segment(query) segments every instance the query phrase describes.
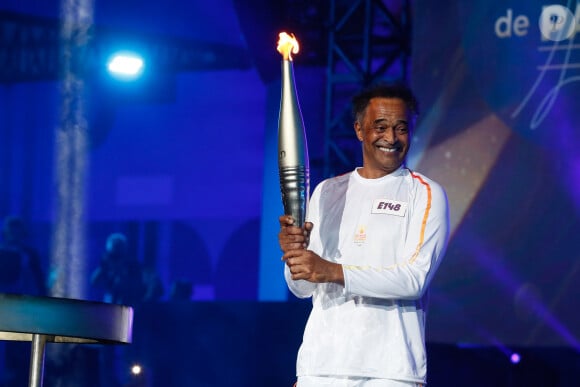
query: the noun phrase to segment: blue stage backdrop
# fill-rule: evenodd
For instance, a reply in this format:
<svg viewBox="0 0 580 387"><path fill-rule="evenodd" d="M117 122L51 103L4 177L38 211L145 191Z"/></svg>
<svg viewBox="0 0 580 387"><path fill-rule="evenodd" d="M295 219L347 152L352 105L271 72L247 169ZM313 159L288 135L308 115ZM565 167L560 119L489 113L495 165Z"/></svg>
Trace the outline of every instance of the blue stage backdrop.
<svg viewBox="0 0 580 387"><path fill-rule="evenodd" d="M238 4L245 12L237 12L235 1L188 2L180 0L154 1L124 1L100 0L94 2L94 30L85 87L88 131L86 198L87 241L86 262L87 279L98 264L108 233L126 232L132 253L158 270L167 292L175 281L192 281L194 301L233 300L284 300L288 299L276 237L277 217L282 210L276 159L276 136L280 93L281 55L275 50L279 31L289 26L267 13L274 7L267 1ZM55 142L55 132L60 124L60 83L55 77L0 82L0 220L11 214L21 215L30 227L30 240L41 252L47 272L50 266L51 234L57 213L54 205L56 168L55 161L63 150ZM33 73L50 53L58 56L59 1L6 0L0 3L0 70L5 71L20 57L26 64L23 69ZM296 59L296 74L304 118L308 123L310 144L321 152L325 67L304 66L299 55ZM114 82L104 75L106 53L116 48L144 49L149 76L132 83ZM275 232L266 238L276 247L260 256L260 227ZM166 68L154 66L163 61L174 64L207 63L206 67ZM263 224L262 207L268 201L275 209L267 224ZM265 179L272 195L263 199ZM264 167L274 154L274 164ZM86 297L98 298L97 291Z"/></svg>
<svg viewBox="0 0 580 387"><path fill-rule="evenodd" d="M432 290L429 317L429 340L439 342L462 342L468 344L498 345L509 353L510 345L563 345L580 349L580 314L577 307L580 296L580 257L578 251L580 231L580 109L580 1L496 1L429 1L415 3L412 81L423 107L412 162L413 166L447 187L451 209L452 239Z"/></svg>
<svg viewBox="0 0 580 387"><path fill-rule="evenodd" d="M511 346L557 345L580 349L580 313L576 312L580 291L580 151L580 44L580 7L578 1L504 0L426 0L413 2L412 82L423 108L409 164L447 187L451 209L453 234L448 251L431 290L428 339L432 342L496 345L510 353ZM168 291L172 282L183 278L193 281L193 300L221 301L287 298L280 257L274 240L273 252L260 256L260 229L276 234L276 218L261 218L266 201L281 209L275 165L265 165L264 160L271 160L278 105L277 78L280 56L275 50L278 28L266 14L248 22L236 8L261 2L211 1L125 1L95 0L95 25L111 31L126 31L173 42L202 42L231 45L239 55L233 63L246 57L250 65L162 74L152 86L135 93L103 86L95 75L87 78L87 102L90 142L88 153L87 212L88 230L87 273L96 266L109 232L127 232L134 254L155 265ZM48 269L53 208L55 150L54 133L59 124L59 83L54 79L0 85L0 217L20 213L31 226L31 239L41 251ZM322 147L325 68L303 66L300 55L296 56L295 73L312 157L320 156ZM0 4L0 10L57 20L59 1L6 0ZM7 48L12 26L6 27L0 37ZM38 39L40 35L30 34L20 38ZM266 65L258 58L274 58Z"/></svg>

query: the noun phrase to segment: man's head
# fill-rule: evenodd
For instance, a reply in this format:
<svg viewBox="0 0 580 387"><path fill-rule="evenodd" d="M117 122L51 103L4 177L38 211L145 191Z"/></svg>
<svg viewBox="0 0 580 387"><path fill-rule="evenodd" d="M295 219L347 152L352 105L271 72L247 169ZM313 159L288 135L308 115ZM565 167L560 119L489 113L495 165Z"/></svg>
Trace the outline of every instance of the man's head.
<svg viewBox="0 0 580 387"><path fill-rule="evenodd" d="M107 238L106 247L106 251L109 257L117 259L121 259L125 257L127 253L128 248L127 244L127 240L124 234L118 233L113 233Z"/></svg>
<svg viewBox="0 0 580 387"><path fill-rule="evenodd" d="M401 166L404 162L410 146L411 134L415 119L418 113L418 104L410 89L402 85L378 85L371 88L364 90L353 98L352 102L354 119L355 117L354 127L357 137L362 142L363 154L363 168L359 171L363 177L376 178L384 176L391 173Z"/></svg>

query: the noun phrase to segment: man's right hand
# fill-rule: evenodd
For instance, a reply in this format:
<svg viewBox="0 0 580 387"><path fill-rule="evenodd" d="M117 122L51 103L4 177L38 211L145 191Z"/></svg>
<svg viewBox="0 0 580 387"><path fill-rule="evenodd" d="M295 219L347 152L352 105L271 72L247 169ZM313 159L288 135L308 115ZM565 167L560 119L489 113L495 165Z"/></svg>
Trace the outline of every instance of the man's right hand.
<svg viewBox="0 0 580 387"><path fill-rule="evenodd" d="M308 246L310 233L314 225L310 222L305 222L304 227L302 228L295 226L293 217L289 215L283 215L279 217L280 227L280 231L278 235L280 248L285 253L291 250L304 249Z"/></svg>

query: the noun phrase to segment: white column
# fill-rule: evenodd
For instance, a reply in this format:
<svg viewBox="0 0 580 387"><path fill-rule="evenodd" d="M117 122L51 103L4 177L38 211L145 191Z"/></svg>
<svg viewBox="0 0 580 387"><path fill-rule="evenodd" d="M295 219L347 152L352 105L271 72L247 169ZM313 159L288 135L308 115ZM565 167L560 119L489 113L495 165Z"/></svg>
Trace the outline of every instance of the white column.
<svg viewBox="0 0 580 387"><path fill-rule="evenodd" d="M55 212L51 267L54 277L51 290L51 295L83 299L86 292L86 272L85 268L86 254L86 207L85 198L88 168L86 107L84 98L85 84L83 70L79 65L82 53L89 43L91 29L93 22L93 0L61 0L61 50L62 56L61 79L61 102L60 123L55 136Z"/></svg>

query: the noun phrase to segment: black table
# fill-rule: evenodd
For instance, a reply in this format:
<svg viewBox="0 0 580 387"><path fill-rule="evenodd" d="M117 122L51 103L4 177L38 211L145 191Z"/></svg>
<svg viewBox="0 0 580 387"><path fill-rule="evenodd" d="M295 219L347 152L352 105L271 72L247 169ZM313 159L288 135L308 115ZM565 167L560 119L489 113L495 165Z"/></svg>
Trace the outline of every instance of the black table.
<svg viewBox="0 0 580 387"><path fill-rule="evenodd" d="M42 387L45 347L46 342L63 343L85 343L116 344L131 343L132 337L133 311L131 307L120 305L98 302L52 297L37 297L24 295L6 294L0 294L0 340L31 341L31 354L29 387Z"/></svg>

